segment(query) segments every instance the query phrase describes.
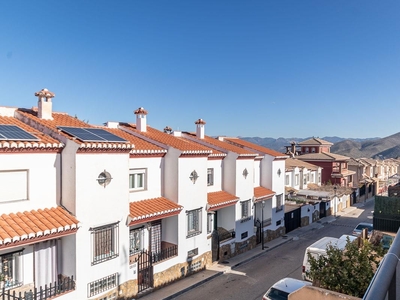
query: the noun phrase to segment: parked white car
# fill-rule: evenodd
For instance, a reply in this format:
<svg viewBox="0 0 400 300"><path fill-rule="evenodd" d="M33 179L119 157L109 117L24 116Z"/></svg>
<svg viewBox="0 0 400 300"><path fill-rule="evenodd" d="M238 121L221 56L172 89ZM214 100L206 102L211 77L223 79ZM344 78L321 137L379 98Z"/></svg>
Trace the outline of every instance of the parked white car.
<svg viewBox="0 0 400 300"><path fill-rule="evenodd" d="M368 232L368 239L371 235L373 230L373 224L371 223L360 222L353 230L353 233L351 233L355 236L360 236L362 232L363 229L367 228Z"/></svg>
<svg viewBox="0 0 400 300"><path fill-rule="evenodd" d="M300 280L292 278L283 278L277 282L272 286L270 288L264 295L262 299L263 300L284 300L288 299L289 294L303 287L312 284L309 282Z"/></svg>

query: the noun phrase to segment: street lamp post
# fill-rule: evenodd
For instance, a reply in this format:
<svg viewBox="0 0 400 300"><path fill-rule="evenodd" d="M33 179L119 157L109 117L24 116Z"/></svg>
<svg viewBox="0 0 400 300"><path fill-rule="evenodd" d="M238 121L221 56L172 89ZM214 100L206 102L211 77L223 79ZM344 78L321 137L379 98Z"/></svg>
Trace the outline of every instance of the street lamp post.
<svg viewBox="0 0 400 300"><path fill-rule="evenodd" d="M337 204L337 200L336 195L337 189L336 184L333 189L334 189L334 215L336 218Z"/></svg>
<svg viewBox="0 0 400 300"><path fill-rule="evenodd" d="M264 211L265 201L262 201L262 209L261 213L262 215L261 230L261 238L262 246L262 250L264 250L264 233L263 229L264 219Z"/></svg>

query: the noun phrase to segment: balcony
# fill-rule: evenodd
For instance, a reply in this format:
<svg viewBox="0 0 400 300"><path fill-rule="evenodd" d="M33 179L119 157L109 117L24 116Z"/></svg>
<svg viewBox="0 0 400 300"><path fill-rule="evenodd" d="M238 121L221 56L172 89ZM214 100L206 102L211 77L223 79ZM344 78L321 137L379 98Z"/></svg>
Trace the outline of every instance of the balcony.
<svg viewBox="0 0 400 300"><path fill-rule="evenodd" d="M161 243L161 250L157 252L150 252L152 263L153 264L159 263L166 260L176 256L178 255L178 245L177 245L163 241ZM140 250L142 251L138 251L131 255L130 255L129 259L129 263L132 264L136 262L137 262L138 258L142 253L145 249Z"/></svg>

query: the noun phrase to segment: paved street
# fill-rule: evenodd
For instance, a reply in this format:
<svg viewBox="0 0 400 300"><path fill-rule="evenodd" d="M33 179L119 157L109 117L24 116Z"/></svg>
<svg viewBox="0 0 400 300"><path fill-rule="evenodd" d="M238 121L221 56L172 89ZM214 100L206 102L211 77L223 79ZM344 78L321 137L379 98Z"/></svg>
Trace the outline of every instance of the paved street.
<svg viewBox="0 0 400 300"><path fill-rule="evenodd" d="M350 213L341 216L334 221L326 224L317 229L306 232L302 235L247 262L215 278L172 299L257 299L261 299L266 290L275 282L284 277L291 277L301 279L301 274L302 262L306 247L322 237L327 236L338 237L343 234L350 234L355 226L360 222L372 222L372 213L374 201L370 201L362 208L353 209Z"/></svg>
<svg viewBox="0 0 400 300"><path fill-rule="evenodd" d="M301 279L301 270L304 253L306 247L323 236L329 236L338 237L343 234L350 234L355 226L361 221L372 222L372 216L374 201L370 200L365 203L357 204L359 208L355 207L346 208L343 212L339 212L337 218L333 216L325 218L318 222L305 227L299 228L289 233L285 237L266 243L267 250L262 251L260 247L232 258L224 264L215 264L207 270L195 274L141 298L145 300L162 299L227 299L261 299L264 292L274 283L280 279L287 276Z"/></svg>

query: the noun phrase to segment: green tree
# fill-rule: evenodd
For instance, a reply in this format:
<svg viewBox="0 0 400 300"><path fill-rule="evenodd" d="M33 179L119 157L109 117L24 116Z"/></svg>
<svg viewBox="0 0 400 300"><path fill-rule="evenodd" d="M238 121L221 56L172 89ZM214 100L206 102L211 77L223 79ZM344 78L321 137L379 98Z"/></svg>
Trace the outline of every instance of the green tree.
<svg viewBox="0 0 400 300"><path fill-rule="evenodd" d="M341 249L329 244L326 250L326 255L322 255L318 257L314 257L308 253L310 265L310 269L307 273L308 277L313 280L313 285L333 291L356 297L363 297L364 294L371 280L384 253L380 245L375 246L366 240L356 240L352 242L348 239L345 249Z"/></svg>

